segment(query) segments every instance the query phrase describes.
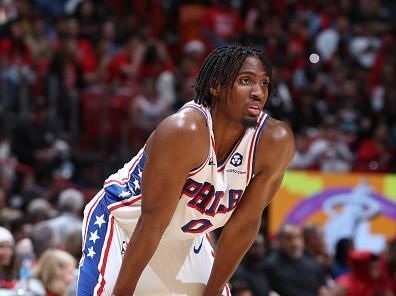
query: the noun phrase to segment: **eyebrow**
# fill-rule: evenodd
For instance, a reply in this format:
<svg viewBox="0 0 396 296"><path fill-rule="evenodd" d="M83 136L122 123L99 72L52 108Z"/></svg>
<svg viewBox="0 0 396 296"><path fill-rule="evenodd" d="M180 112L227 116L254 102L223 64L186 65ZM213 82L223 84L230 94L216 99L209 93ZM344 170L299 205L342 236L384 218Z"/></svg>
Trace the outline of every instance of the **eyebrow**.
<svg viewBox="0 0 396 296"><path fill-rule="evenodd" d="M254 76L260 76L256 73L251 71L241 71L243 72L239 72L237 75L237 76L244 75L248 74ZM269 80L269 77L264 71L265 75L264 73L264 78L268 78Z"/></svg>

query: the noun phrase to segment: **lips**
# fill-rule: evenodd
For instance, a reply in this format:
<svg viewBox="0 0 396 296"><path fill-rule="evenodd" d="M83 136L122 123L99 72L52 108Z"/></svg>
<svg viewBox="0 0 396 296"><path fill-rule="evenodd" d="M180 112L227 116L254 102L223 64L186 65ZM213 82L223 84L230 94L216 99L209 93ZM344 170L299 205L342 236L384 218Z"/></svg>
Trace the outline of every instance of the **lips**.
<svg viewBox="0 0 396 296"><path fill-rule="evenodd" d="M250 105L247 110L249 115L252 116L256 117L259 116L260 113L262 108L260 107L262 106L256 105Z"/></svg>

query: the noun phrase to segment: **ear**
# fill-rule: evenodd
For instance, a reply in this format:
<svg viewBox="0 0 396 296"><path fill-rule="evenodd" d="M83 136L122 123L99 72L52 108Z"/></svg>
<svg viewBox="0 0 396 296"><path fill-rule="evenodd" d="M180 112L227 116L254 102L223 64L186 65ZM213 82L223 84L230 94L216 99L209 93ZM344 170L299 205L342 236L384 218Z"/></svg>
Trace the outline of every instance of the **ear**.
<svg viewBox="0 0 396 296"><path fill-rule="evenodd" d="M218 97L220 94L220 89L219 87L213 88L215 87L210 87L210 88L209 90L211 95L215 97Z"/></svg>

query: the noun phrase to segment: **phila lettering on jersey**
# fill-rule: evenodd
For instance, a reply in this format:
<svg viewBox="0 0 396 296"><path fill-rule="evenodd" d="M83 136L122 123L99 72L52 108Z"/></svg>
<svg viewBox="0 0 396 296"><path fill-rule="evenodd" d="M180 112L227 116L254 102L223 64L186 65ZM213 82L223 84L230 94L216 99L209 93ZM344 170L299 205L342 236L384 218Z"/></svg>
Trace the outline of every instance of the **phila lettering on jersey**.
<svg viewBox="0 0 396 296"><path fill-rule="evenodd" d="M192 108L201 113L207 123L210 140L210 148L206 161L199 167L191 171L185 183L173 217L164 234L163 239L188 239L223 226L228 220L240 201L246 188L253 176L256 146L263 129L269 117L266 113L261 112L256 127L246 129L244 134L228 156L222 163L218 162L215 152L215 142L212 127L212 119L209 109L192 102L188 102L180 109ZM119 223L124 222L124 228L128 228L127 223L138 219L140 214L141 194L141 178L146 156L143 148L139 153L119 171L108 178L105 182L105 188L108 208Z"/></svg>

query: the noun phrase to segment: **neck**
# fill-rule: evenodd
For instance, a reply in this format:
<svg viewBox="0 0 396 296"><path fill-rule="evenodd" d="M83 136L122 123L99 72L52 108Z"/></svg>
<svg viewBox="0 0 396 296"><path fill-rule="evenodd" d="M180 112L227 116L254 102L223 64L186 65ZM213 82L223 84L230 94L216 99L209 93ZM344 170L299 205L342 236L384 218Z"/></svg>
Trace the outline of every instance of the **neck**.
<svg viewBox="0 0 396 296"><path fill-rule="evenodd" d="M223 161L229 154L238 142L241 137L244 133L246 129L242 124L234 121L227 118L227 115L219 111L212 111L213 130L215 141L215 150L218 161Z"/></svg>

